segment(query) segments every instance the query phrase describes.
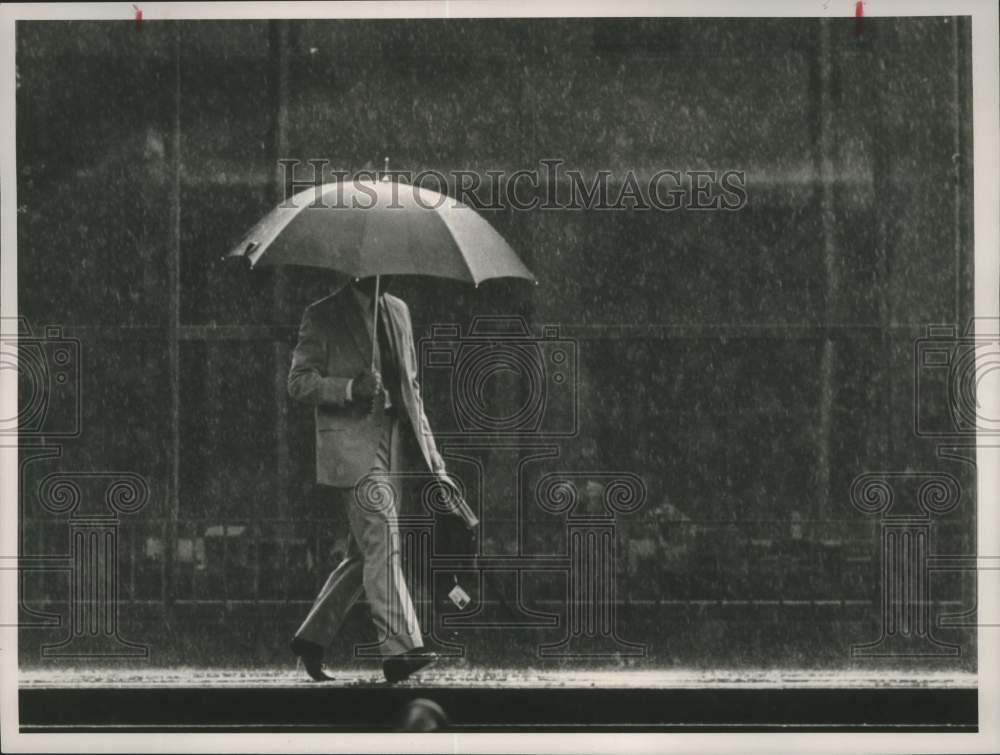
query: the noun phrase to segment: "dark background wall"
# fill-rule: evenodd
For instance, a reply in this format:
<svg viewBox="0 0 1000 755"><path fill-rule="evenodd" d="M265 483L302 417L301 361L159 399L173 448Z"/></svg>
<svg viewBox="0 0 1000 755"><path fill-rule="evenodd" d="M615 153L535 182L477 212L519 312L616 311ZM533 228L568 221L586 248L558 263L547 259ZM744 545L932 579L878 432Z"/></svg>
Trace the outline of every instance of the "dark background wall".
<svg viewBox="0 0 1000 755"><path fill-rule="evenodd" d="M648 644L650 664L857 665L848 648L879 636L878 524L849 505L851 480L870 470L938 468L963 480L963 502L935 523L937 552L974 553L975 511L972 466L938 460L935 441L914 435L914 341L931 322L964 325L972 312L970 43L968 22L955 18L867 19L860 35L852 20L596 20L214 22L18 23L18 308L36 330L55 323L80 342L81 435L63 442L59 458L32 458L45 438L23 439L23 556L66 552L66 521L39 508L32 487L52 470L132 470L150 482L151 501L120 529L122 635L150 645L154 662L285 663L285 642L325 574L343 531L313 496L311 414L285 399L284 379L301 309L328 290L330 279L296 269L250 271L219 259L281 195L277 158L326 159L338 169L380 168L386 154L400 170L512 170L554 157L581 171L745 170L749 204L739 212L485 211L541 281L487 283L477 290L442 281L400 281L394 290L409 302L418 338L435 323L468 323L474 314L521 315L535 328L554 323L579 353L579 435L559 441L559 459L527 469L528 483L550 469L632 471L642 477L649 499L639 513L618 517L622 635ZM538 553L552 547L542 517L504 481L508 460L498 451L484 461L498 482L478 493L496 552L512 551L517 513L531 521ZM522 663L542 630L470 632L471 661ZM25 575L23 598L30 610L66 614L66 575L43 571ZM424 387L431 422L450 411L450 384L431 378ZM951 611L972 608L972 581L936 582ZM57 640L61 630L29 627L22 634L22 658L38 663L40 644ZM974 638L953 628L940 635L963 646L962 658L919 663L974 666ZM537 595L558 594L540 578Z"/></svg>

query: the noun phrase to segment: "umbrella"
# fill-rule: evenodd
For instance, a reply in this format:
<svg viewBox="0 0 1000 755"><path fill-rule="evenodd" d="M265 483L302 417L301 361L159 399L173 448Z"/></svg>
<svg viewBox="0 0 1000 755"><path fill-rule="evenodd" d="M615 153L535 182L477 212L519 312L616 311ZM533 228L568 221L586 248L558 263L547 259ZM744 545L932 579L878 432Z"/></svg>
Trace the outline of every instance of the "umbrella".
<svg viewBox="0 0 1000 755"><path fill-rule="evenodd" d="M282 203L257 223L227 256L248 258L252 267L272 265L296 265L331 269L356 278L376 276L376 288L373 306L377 307L380 275L423 275L454 279L479 285L485 279L508 277L536 280L508 243L472 208L443 194L421 187L392 181L385 177L377 181L333 182L306 189ZM373 368L378 320L376 309L372 338Z"/></svg>
<svg viewBox="0 0 1000 755"><path fill-rule="evenodd" d="M536 280L505 240L480 216L467 205L432 190L392 181L385 176L380 180L327 183L301 191L263 217L226 256L247 258L251 266L290 265L326 268L357 278L376 276L372 337L372 368L374 372L377 344L379 284L380 275L423 275L446 278L478 284L487 279L509 277ZM450 477L443 473L438 476L453 489L453 504L470 529L479 524Z"/></svg>

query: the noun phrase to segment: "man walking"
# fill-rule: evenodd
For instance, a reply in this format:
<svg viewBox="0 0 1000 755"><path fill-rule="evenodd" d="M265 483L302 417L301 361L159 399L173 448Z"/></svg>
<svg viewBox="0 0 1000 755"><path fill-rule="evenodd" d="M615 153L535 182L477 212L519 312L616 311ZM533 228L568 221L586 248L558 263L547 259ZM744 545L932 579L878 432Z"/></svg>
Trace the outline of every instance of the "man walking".
<svg viewBox="0 0 1000 755"><path fill-rule="evenodd" d="M304 312L288 378L288 390L292 399L315 407L317 481L339 505L347 506L350 529L346 556L329 577L291 643L293 652L301 658L308 674L316 681L332 679L323 670L323 653L364 589L384 654L383 671L388 682L396 682L436 661L436 655L423 649L421 631L401 568L397 519L400 490L397 477L405 447L419 447L419 462L435 473L445 470L429 427L419 387L411 320L405 302L387 294L379 296L375 371L371 371L375 278L364 279L310 305Z"/></svg>

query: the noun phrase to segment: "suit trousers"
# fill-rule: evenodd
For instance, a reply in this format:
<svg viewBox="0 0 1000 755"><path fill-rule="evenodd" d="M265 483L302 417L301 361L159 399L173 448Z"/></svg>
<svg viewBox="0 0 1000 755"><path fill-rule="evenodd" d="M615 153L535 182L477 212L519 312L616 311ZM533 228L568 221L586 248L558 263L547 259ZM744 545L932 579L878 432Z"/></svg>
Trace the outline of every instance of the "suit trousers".
<svg viewBox="0 0 1000 755"><path fill-rule="evenodd" d="M351 608L364 590L379 637L380 652L387 657L422 647L421 631L401 567L398 519L401 485L392 472L400 470L401 430L399 420L386 416L371 475L356 488L340 489L346 496L350 529L345 558L329 576L306 618L296 633L296 637L325 647L331 643Z"/></svg>

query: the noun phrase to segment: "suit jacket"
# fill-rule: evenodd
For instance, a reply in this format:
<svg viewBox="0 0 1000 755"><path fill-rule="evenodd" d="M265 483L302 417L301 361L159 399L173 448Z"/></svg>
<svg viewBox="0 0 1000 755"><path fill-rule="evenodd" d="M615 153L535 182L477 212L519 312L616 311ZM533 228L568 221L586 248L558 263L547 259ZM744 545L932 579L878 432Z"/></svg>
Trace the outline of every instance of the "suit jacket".
<svg viewBox="0 0 1000 755"><path fill-rule="evenodd" d="M318 483L340 487L352 487L370 471L377 448L384 410L377 400L373 413L346 400L349 380L371 365L371 336L349 285L335 293L310 305L303 316L287 382L288 391L292 399L315 406L316 444L316 475ZM437 450L425 412L419 386L411 319L406 303L385 293L379 327L386 326L389 345L396 356L400 373L400 401L428 469L433 470L432 460Z"/></svg>

